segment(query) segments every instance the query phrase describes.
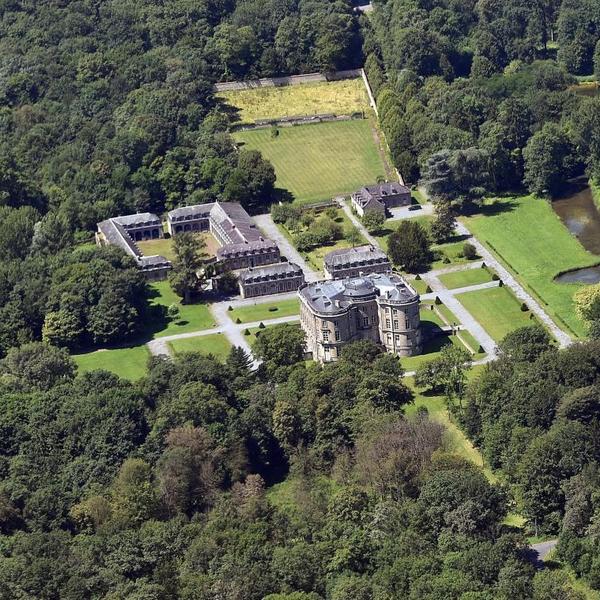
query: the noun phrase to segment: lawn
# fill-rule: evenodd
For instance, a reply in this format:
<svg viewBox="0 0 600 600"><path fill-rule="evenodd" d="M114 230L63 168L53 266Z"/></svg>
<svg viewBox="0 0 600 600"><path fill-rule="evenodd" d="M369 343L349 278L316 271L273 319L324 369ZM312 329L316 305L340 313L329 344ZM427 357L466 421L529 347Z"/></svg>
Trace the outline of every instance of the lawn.
<svg viewBox="0 0 600 600"><path fill-rule="evenodd" d="M164 238L160 239L136 242L141 252L146 256L159 255L163 256L169 260L173 261L175 257L172 247L172 239L168 238ZM215 256L216 251L220 246L210 232L196 234L204 240L205 244L204 253L209 256Z"/></svg>
<svg viewBox="0 0 600 600"><path fill-rule="evenodd" d="M172 261L175 257L172 247L172 240L169 238L163 238L159 239L135 242L142 253L146 256L160 255Z"/></svg>
<svg viewBox="0 0 600 600"><path fill-rule="evenodd" d="M521 311L521 304L507 287L497 287L459 294L455 296L496 342L500 341L510 332L520 327L530 325L536 321L530 318L533 313Z"/></svg>
<svg viewBox="0 0 600 600"><path fill-rule="evenodd" d="M350 194L365 184L374 183L385 174L385 169L374 138L369 119L322 123L278 128L279 135L273 138L270 129L258 129L234 133L235 140L246 148L259 150L274 166L277 177L276 185L289 191L297 202L304 203L330 199L338 195Z"/></svg>
<svg viewBox="0 0 600 600"><path fill-rule="evenodd" d="M362 112L369 109L368 97L362 79L356 79L287 86L257 88L237 91L220 92L218 98L239 110L239 120L243 123L252 123L258 120L271 119L293 116L303 116L330 113L338 115L348 115L358 112Z"/></svg>
<svg viewBox="0 0 600 600"><path fill-rule="evenodd" d="M445 304L441 303L441 304L436 305L436 309L438 310L449 325L454 324L460 324L460 320L456 316Z"/></svg>
<svg viewBox="0 0 600 600"><path fill-rule="evenodd" d="M421 279L407 279L409 284L415 291L421 295L431 292L431 290L425 281Z"/></svg>
<svg viewBox="0 0 600 600"><path fill-rule="evenodd" d="M490 272L487 268L475 268L469 270L447 273L439 276L440 282L449 289L454 289L485 283L492 281L492 276Z"/></svg>
<svg viewBox="0 0 600 600"><path fill-rule="evenodd" d="M212 328L216 325L213 317L209 310L208 305L201 303L186 305L181 304L180 299L173 291L168 281L161 281L150 284L151 289L155 291L156 295L151 301L151 306L168 308L172 304L178 304L180 312L178 319L171 321L166 321L163 328L159 331L154 333L154 337L162 337L180 333L185 333ZM168 319L165 315L164 319Z"/></svg>
<svg viewBox="0 0 600 600"><path fill-rule="evenodd" d="M587 252L561 222L547 202L529 196L517 198L498 199L487 204L484 208L484 213L465 220L467 227L503 261L509 265L528 290L541 299L543 307L556 319L559 326L567 325L572 332L580 336L584 335L584 326L575 315L572 298L575 291L582 286L575 284L559 284L552 281L559 272L579 267L592 265L598 262L598 258Z"/></svg>
<svg viewBox="0 0 600 600"><path fill-rule="evenodd" d="M146 369L147 361L150 355L148 349L145 345L140 345L127 348L107 349L98 350L91 352L72 356L78 367L79 373L94 370L106 370L114 373L120 377L131 380L138 380L146 374Z"/></svg>
<svg viewBox="0 0 600 600"><path fill-rule="evenodd" d="M298 299L294 298L279 301L275 300L270 302L254 304L232 309L234 310L228 312L228 316L236 323L238 318L241 323L247 323L295 315L299 315L299 303Z"/></svg>
<svg viewBox="0 0 600 600"><path fill-rule="evenodd" d="M213 334L209 335L199 336L174 340L168 343L171 349L176 355L183 352L199 352L203 354L212 354L220 360L225 360L227 357L231 348L231 344L223 334Z"/></svg>

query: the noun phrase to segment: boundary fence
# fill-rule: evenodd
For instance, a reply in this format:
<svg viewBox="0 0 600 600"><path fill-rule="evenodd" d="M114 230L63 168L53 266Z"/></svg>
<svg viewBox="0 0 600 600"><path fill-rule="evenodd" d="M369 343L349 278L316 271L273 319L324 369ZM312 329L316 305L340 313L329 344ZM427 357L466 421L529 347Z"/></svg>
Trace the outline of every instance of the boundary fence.
<svg viewBox="0 0 600 600"><path fill-rule="evenodd" d="M313 73L298 75L256 79L258 80L221 82L215 84L214 88L216 92L237 91L267 87L279 87L341 80L346 79L360 78L362 69L354 69L327 73Z"/></svg>

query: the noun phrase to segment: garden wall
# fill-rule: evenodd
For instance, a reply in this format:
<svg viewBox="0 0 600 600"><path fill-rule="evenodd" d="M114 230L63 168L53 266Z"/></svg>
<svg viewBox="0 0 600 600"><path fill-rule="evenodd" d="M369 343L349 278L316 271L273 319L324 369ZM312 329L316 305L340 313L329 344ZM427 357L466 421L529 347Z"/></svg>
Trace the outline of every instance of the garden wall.
<svg viewBox="0 0 600 600"><path fill-rule="evenodd" d="M272 87L294 85L351 79L361 77L361 69L354 69L324 74L322 73L314 73L281 77L268 78L246 81L216 83L214 87L216 92L237 91L265 87Z"/></svg>

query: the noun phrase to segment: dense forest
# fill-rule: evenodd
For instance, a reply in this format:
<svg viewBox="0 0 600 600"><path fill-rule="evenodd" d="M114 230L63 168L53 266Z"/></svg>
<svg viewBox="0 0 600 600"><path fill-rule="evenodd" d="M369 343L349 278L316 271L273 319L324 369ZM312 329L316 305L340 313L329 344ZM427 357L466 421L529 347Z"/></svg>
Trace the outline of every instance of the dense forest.
<svg viewBox="0 0 600 600"><path fill-rule="evenodd" d="M600 5L593 1L573 2L508 0L504 2L390 0L378 3L372 20L365 21L365 67L377 95L381 119L395 163L408 181L417 182L420 178L434 199L451 202L459 210L486 194L526 189L539 195L559 193L569 178L581 175L600 179L600 98L580 96L572 89L578 75L600 74Z"/></svg>
<svg viewBox="0 0 600 600"><path fill-rule="evenodd" d="M369 342L350 344L337 364L307 366L302 360L302 335L286 324L263 332L257 351L265 365L253 374L246 354L234 349L224 365L201 355L185 354L174 360L154 359L146 377L134 385L103 371L74 377L74 364L64 351L36 342L11 351L1 364L0 395L0 598L72 599L319 600L471 599L475 600L579 598L561 572L537 573L524 557L525 538L501 523L510 506L506 488L489 482L479 468L446 450L442 426L421 410L408 420L402 414L412 400L397 360ZM519 358L532 351L530 343L509 343ZM573 453L587 442L590 459L598 447L584 438L570 449ZM586 426L576 420L565 427L581 430ZM502 369L518 368L508 356Z"/></svg>
<svg viewBox="0 0 600 600"><path fill-rule="evenodd" d="M73 251L74 243L89 240L97 221L119 214L170 209L182 205L222 199L241 202L250 212L272 202L275 178L272 166L255 151L236 150L228 131L228 117L219 111L213 92L214 81L357 66L362 61L358 22L347 2L192 2L181 0L163 2L116 2L1 2L0 12L0 357L12 346L43 338L71 349L120 341L139 333L148 295L129 261L114 252Z"/></svg>
<svg viewBox="0 0 600 600"><path fill-rule="evenodd" d="M147 376L134 384L103 371L78 375L67 350L116 342L140 333L148 319L149 290L131 260L115 249L86 246L96 222L115 214L168 208L217 198L240 201L251 211L262 209L275 198L273 167L257 153L233 147L228 118L212 92L215 81L366 66L394 163L410 182L422 181L438 204L465 211L488 193L528 190L540 195L557 193L570 176L600 177L600 99L576 94L577 77L600 74L600 4L595 0L376 0L373 14L360 17L345 0L155 1L101 0L72 2L3 0L0 13L0 599L209 600L580 600L563 571L536 572L524 558L525 532L506 525L505 516L517 509L528 519L529 533L560 535L557 556L594 587L600 589L599 344L593 340L559 351L537 327L518 330L500 343L500 357L465 389L446 394L454 417L481 450L500 481L491 482L478 467L456 456L446 444L443 428L422 409L416 411L399 362L370 344L349 345L337 365L305 364L299 331L287 325L263 331L255 348L263 366L251 372L249 357L236 348L225 363L195 354L151 360Z"/></svg>

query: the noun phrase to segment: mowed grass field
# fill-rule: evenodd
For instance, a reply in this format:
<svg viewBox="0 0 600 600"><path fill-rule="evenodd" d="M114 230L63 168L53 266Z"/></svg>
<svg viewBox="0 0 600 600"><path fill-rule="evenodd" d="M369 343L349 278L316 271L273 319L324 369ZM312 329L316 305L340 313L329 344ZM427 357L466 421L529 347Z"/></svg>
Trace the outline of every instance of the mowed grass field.
<svg viewBox="0 0 600 600"><path fill-rule="evenodd" d="M256 88L252 89L219 93L218 98L226 104L237 109L240 123L253 123L258 120L332 113L338 115L345 115L368 110L369 106L367 94L361 77L355 79L288 86Z"/></svg>
<svg viewBox="0 0 600 600"><path fill-rule="evenodd" d="M385 169L371 130L371 124L367 119L332 122L278 128L279 136L272 137L270 129L258 129L233 133L235 140L245 148L257 150L274 165L277 178L276 185L289 191L297 203L305 203L331 199L337 195L346 195L385 176Z"/></svg>
<svg viewBox="0 0 600 600"><path fill-rule="evenodd" d="M161 238L163 239L150 240L137 242L138 247L145 256L160 255L172 261L176 258L173 250L171 238ZM203 251L206 256L215 256L219 245L215 238L208 232L194 234L203 239L205 246Z"/></svg>
<svg viewBox="0 0 600 600"><path fill-rule="evenodd" d="M254 305L243 306L228 312L229 317L235 322L239 319L241 323L248 323L289 316L298 315L300 311L299 304L299 300L295 298L282 300L278 301L275 295L269 303L258 303Z"/></svg>
<svg viewBox="0 0 600 600"><path fill-rule="evenodd" d="M517 328L534 324L535 320L530 318L531 312L521 310L521 304L507 287L498 287L459 294L455 297L471 314L496 342L500 342L506 335Z"/></svg>
<svg viewBox="0 0 600 600"><path fill-rule="evenodd" d="M172 351L176 354L184 352L198 352L204 354L212 354L217 358L224 361L227 357L231 348L231 344L223 334L211 334L209 335L174 340L168 343Z"/></svg>
<svg viewBox="0 0 600 600"><path fill-rule="evenodd" d="M492 281L492 276L487 268L474 268L468 270L452 272L441 275L438 277L441 283L445 285L449 289L455 289L475 285L486 283Z"/></svg>
<svg viewBox="0 0 600 600"><path fill-rule="evenodd" d="M146 365L150 355L148 349L145 345L140 345L127 348L123 348L100 350L72 356L78 367L79 373L95 370L106 370L116 374L120 377L134 381L143 377L146 373Z"/></svg>
<svg viewBox="0 0 600 600"><path fill-rule="evenodd" d="M584 325L575 314L572 296L581 286L574 284L557 284L553 279L559 272L598 263L599 259L587 251L562 223L547 202L530 196L523 197L498 199L488 202L483 215L478 215L465 220L466 225L479 240L484 243L515 271L519 279L527 284L525 288L542 300L541 304L557 322L558 327L565 328L565 323L572 332L579 336L584 336Z"/></svg>
<svg viewBox="0 0 600 600"><path fill-rule="evenodd" d="M180 333L186 333L205 329L209 329L215 326L216 324L207 304L199 303L185 305L181 303L181 298L175 294L167 280L150 284L156 295L150 302L151 306L156 306L161 305L167 309L170 305L175 304L179 307L179 317L174 320L167 320L165 327L161 330L154 333L153 337L162 337Z"/></svg>

